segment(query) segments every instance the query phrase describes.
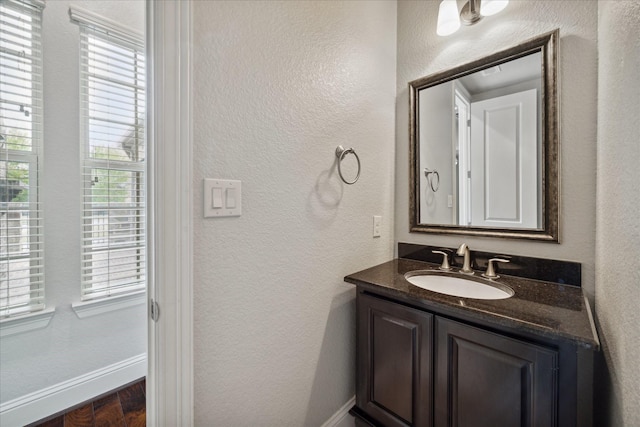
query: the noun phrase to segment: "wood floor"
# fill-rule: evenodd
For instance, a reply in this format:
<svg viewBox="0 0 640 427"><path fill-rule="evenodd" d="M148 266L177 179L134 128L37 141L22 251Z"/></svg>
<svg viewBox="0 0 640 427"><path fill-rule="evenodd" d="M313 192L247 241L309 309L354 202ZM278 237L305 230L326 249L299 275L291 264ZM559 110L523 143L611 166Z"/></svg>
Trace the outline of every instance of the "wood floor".
<svg viewBox="0 0 640 427"><path fill-rule="evenodd" d="M44 421L32 424L28 427L146 427L146 411L145 380L143 379L137 382L68 411L64 412Z"/></svg>

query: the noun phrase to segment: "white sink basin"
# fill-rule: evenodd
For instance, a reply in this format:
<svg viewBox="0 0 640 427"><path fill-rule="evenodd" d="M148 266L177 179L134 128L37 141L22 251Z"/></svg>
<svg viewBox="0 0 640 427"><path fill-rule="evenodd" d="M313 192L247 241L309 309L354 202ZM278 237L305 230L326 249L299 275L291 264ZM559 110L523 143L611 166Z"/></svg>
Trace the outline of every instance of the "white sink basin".
<svg viewBox="0 0 640 427"><path fill-rule="evenodd" d="M436 292L453 296L476 299L492 300L509 298L514 295L514 291L507 286L472 276L466 277L460 277L434 271L415 271L410 272L405 275L406 280L412 284L421 288Z"/></svg>

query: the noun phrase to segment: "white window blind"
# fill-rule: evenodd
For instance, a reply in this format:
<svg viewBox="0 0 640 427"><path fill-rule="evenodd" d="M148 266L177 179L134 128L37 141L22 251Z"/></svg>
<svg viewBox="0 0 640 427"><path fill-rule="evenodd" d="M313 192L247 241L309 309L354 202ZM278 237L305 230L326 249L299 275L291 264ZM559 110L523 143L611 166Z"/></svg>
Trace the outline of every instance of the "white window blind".
<svg viewBox="0 0 640 427"><path fill-rule="evenodd" d="M80 26L80 68L82 169L83 213L82 236L82 300L89 300L138 291L146 287L145 128L145 58L142 38L123 30L115 24L77 9L71 9L71 18Z"/></svg>
<svg viewBox="0 0 640 427"><path fill-rule="evenodd" d="M41 164L42 140L42 66L41 27L43 2L34 0L3 0L0 4L0 317L7 317L43 309L45 301L44 296L43 221L39 198L38 182Z"/></svg>

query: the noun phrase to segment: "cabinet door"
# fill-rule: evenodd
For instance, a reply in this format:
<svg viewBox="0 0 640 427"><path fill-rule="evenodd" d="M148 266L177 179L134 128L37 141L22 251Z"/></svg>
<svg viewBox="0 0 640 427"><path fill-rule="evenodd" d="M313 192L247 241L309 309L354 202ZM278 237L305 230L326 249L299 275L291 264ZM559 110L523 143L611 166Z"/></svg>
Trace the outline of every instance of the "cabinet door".
<svg viewBox="0 0 640 427"><path fill-rule="evenodd" d="M453 321L437 317L436 322L435 377L435 426L440 427L509 427L513 426L548 427L557 425L557 351L502 336Z"/></svg>
<svg viewBox="0 0 640 427"><path fill-rule="evenodd" d="M433 315L385 300L358 293L357 300L357 390L356 405L372 419L384 426L409 426L430 427L432 423L432 369Z"/></svg>

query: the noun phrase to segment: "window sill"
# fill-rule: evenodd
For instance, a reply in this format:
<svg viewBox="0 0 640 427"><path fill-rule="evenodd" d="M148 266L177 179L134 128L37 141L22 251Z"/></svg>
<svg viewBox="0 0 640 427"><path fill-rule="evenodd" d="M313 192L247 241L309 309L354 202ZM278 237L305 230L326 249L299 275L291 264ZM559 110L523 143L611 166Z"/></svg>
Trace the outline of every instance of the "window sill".
<svg viewBox="0 0 640 427"><path fill-rule="evenodd" d="M94 316L101 314L139 305L146 303L146 291L143 290L130 294L121 295L108 297L91 301L75 303L71 305L72 307L78 317L82 319Z"/></svg>
<svg viewBox="0 0 640 427"><path fill-rule="evenodd" d="M3 337L43 328L47 326L55 313L55 308L52 308L12 318L9 318L0 320L0 337Z"/></svg>

